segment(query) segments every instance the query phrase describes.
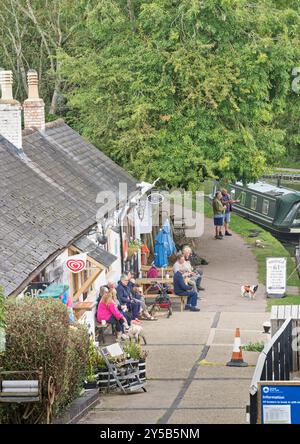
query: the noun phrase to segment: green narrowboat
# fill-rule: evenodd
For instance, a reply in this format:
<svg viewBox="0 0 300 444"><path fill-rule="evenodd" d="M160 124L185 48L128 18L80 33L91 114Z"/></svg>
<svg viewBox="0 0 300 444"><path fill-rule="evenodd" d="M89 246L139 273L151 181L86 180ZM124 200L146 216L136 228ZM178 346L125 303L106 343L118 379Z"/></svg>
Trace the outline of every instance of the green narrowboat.
<svg viewBox="0 0 300 444"><path fill-rule="evenodd" d="M239 200L233 206L233 211L242 216L266 228L271 231L279 237L284 237L299 238L300 232L300 192L290 189L273 185L265 182L259 181L260 182L248 184L246 187L241 183L237 182L228 186L228 190L234 200Z"/></svg>

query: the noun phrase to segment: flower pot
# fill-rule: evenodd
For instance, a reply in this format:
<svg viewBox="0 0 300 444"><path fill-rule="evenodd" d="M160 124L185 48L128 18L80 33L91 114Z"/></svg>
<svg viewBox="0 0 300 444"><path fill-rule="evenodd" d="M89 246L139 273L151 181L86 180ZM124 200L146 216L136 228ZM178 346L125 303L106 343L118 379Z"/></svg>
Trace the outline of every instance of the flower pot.
<svg viewBox="0 0 300 444"><path fill-rule="evenodd" d="M103 368L99 370L97 374L97 384L99 388L100 391L104 391L106 390L108 391L113 389L116 388L117 384L116 379L110 373L108 369L109 368Z"/></svg>
<svg viewBox="0 0 300 444"><path fill-rule="evenodd" d="M140 359L138 364L139 370L139 376L141 380L142 381L146 380L146 361L144 359Z"/></svg>
<svg viewBox="0 0 300 444"><path fill-rule="evenodd" d="M97 388L97 382L96 380L94 381L89 381L91 382L85 381L84 382L84 389L93 389Z"/></svg>

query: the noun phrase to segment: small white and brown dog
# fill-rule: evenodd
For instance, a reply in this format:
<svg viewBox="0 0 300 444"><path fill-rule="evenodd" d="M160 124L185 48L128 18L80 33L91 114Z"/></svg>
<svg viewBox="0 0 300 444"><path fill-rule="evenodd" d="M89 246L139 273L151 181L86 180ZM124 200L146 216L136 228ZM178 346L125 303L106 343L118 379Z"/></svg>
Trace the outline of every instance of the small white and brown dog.
<svg viewBox="0 0 300 444"><path fill-rule="evenodd" d="M140 325L131 325L126 331L126 335L128 335L130 339L130 340L134 340L138 343L142 343L141 342L142 339L145 345L146 344L146 340L143 329Z"/></svg>
<svg viewBox="0 0 300 444"><path fill-rule="evenodd" d="M243 297L247 297L250 299L254 300L255 298L255 294L258 288L258 284L254 285L244 284L246 285L241 286L241 296Z"/></svg>

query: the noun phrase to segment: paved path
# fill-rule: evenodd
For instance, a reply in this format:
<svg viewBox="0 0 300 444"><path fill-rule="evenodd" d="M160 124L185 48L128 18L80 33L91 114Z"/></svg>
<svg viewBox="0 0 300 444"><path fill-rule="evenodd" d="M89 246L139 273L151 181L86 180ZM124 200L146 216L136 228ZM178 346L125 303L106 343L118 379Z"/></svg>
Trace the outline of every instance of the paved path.
<svg viewBox="0 0 300 444"><path fill-rule="evenodd" d="M127 424L144 423L148 424L197 423L246 423L245 407L249 400L248 390L258 354L253 352L244 352L244 358L250 365L245 368L226 367L226 362L230 360L235 328L240 327L242 343L261 341L267 339L263 332L262 323L270 318L265 311L264 288L259 288L256 302L242 299L240 295L240 286L244 283L256 283L256 263L253 255L241 237L234 235L223 240L214 240L211 221L205 220L205 234L196 243L197 251L209 260L209 265L203 267L205 275L202 283L205 288L204 299L201 303L201 312L197 313L175 311L171 318L167 319L165 313L159 313L160 319L156 322L143 322L148 342L145 348L150 352L147 361L148 392L125 395L115 394L104 396L98 406L87 414L80 423L115 424Z"/></svg>

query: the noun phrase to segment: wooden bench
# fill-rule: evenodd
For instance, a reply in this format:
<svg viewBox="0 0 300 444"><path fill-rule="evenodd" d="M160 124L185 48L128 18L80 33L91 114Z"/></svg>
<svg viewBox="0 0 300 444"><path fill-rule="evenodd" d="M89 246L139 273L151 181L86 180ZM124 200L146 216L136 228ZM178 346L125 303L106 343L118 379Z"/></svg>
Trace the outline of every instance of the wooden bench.
<svg viewBox="0 0 300 444"><path fill-rule="evenodd" d="M40 402L42 399L42 369L38 370L30 371L0 371L0 402L5 403L23 403Z"/></svg>
<svg viewBox="0 0 300 444"><path fill-rule="evenodd" d="M173 294L169 294L170 300L177 298L180 299L180 311L183 312L184 310L184 308L187 302L187 297L185 296L181 296ZM145 299L150 298L156 299L155 298L160 295L158 294L153 294L149 293L151 294L145 294L144 297Z"/></svg>

